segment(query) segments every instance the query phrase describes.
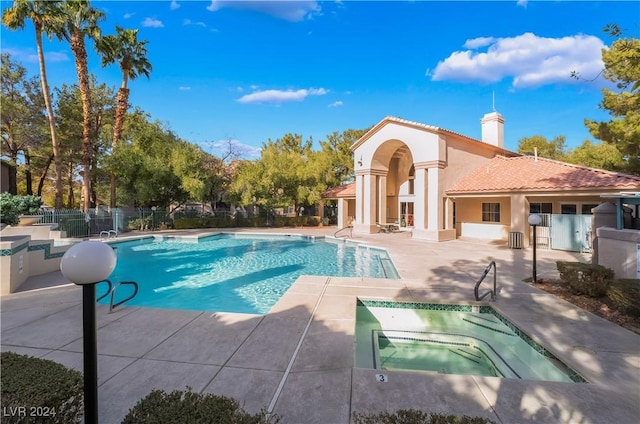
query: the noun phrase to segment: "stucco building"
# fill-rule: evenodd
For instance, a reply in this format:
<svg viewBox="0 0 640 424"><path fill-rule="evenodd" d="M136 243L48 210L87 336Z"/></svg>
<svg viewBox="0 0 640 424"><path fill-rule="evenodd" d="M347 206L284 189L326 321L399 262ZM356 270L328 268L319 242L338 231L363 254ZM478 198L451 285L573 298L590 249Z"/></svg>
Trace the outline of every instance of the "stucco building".
<svg viewBox="0 0 640 424"><path fill-rule="evenodd" d="M602 202L602 195L618 194L622 191L640 191L640 177L573 165L544 158L524 156L504 149L504 118L495 111L481 118L482 141L449 130L393 117L384 118L353 145L355 182L327 191L325 198L338 200L338 227L352 226L355 233L376 233L383 226L394 222L401 229L411 230L414 238L441 241L464 237L506 240L511 233L522 233L524 247L529 244L528 216L532 212L573 215L591 214L590 210Z"/></svg>

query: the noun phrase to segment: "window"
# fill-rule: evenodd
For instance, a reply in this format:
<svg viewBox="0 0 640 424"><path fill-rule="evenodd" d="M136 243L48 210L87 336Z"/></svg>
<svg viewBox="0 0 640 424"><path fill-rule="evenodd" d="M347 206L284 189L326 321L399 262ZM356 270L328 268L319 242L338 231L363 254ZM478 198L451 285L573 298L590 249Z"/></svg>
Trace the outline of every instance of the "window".
<svg viewBox="0 0 640 424"><path fill-rule="evenodd" d="M542 203L536 202L538 203L530 203L530 213L533 214L533 213L540 214L540 213L547 214L551 214L552 212L552 203Z"/></svg>
<svg viewBox="0 0 640 424"><path fill-rule="evenodd" d="M591 209L592 209L598 206L597 204L582 204L581 207L581 214L586 215L590 215L592 214Z"/></svg>
<svg viewBox="0 0 640 424"><path fill-rule="evenodd" d="M577 205L575 204L562 204L561 207L561 214L569 214L573 215L577 214Z"/></svg>
<svg viewBox="0 0 640 424"><path fill-rule="evenodd" d="M482 222L500 222L500 203L482 203Z"/></svg>

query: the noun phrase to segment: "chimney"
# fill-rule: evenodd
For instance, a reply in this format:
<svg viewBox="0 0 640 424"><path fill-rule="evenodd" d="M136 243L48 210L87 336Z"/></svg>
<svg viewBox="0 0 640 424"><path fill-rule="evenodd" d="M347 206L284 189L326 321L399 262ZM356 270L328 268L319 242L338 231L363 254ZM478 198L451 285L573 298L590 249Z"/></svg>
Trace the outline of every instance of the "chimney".
<svg viewBox="0 0 640 424"><path fill-rule="evenodd" d="M495 111L484 115L485 116L481 119L482 133L482 141L488 144L491 144L504 149L504 124L505 120L502 115Z"/></svg>

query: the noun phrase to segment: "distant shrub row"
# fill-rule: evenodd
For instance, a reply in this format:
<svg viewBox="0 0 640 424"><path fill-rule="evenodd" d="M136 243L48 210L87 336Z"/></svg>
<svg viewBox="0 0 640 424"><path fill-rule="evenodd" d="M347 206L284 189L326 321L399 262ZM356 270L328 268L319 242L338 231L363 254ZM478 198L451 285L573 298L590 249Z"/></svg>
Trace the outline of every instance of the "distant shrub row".
<svg viewBox="0 0 640 424"><path fill-rule="evenodd" d="M267 217L259 216L245 218L241 217L221 216L207 216L178 218L174 219L174 229L214 228L251 227L273 227L277 228L286 227L313 226L319 226L322 221L319 216L307 216L289 217L277 215L267 219Z"/></svg>

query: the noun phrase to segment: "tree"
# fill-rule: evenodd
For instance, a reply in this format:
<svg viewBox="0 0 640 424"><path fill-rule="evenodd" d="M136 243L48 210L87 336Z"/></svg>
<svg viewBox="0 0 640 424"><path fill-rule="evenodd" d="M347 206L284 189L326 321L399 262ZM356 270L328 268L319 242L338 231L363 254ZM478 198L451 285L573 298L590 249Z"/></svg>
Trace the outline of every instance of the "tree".
<svg viewBox="0 0 640 424"><path fill-rule="evenodd" d="M35 28L38 60L40 69L40 80L49 122L49 126L56 173L55 207L60 208L62 204L62 162L56 130L56 126L48 83L42 43L43 32L49 36L56 35L55 24L60 17L60 9L56 6L58 2L34 0L14 0L13 5L3 12L2 21L5 26L12 30L23 29L27 19L32 20Z"/></svg>
<svg viewBox="0 0 640 424"><path fill-rule="evenodd" d="M35 78L27 79L26 70L23 66L12 61L9 54L3 53L1 57L1 93L0 100L2 112L0 116L1 122L1 133L4 156L8 156L10 161L14 166L18 166L18 156L23 154L26 180L26 195L32 195L31 151L40 147L41 141L45 132L46 120L42 94L39 81ZM17 183L13 177L10 186L10 192L17 192Z"/></svg>
<svg viewBox="0 0 640 424"><path fill-rule="evenodd" d="M566 162L594 168L603 169L614 171L618 171L624 169L624 161L622 155L615 145L603 142L594 144L592 141L587 139L582 144L569 151L565 157Z"/></svg>
<svg viewBox="0 0 640 424"><path fill-rule="evenodd" d="M117 62L122 72L122 82L117 94L117 105L113 132L112 151L116 150L121 136L124 120L128 107L129 90L128 85L128 80L143 75L148 78L153 66L148 62L146 45L148 41L137 41L138 30L126 29L116 26L116 35L108 35L99 39L96 45L98 50L102 57L102 67ZM115 173L111 170L110 191L110 208L116 207L116 184Z"/></svg>
<svg viewBox="0 0 640 424"><path fill-rule="evenodd" d="M350 147L365 134L370 128L359 130L349 129L342 132L335 131L327 136L327 140L320 142L321 149L318 160L321 162L320 168L322 173L319 178L326 183L326 187L334 187L354 179L354 169L353 154Z"/></svg>
<svg viewBox="0 0 640 424"><path fill-rule="evenodd" d="M294 206L297 213L301 204L308 204L314 200L312 174L309 169L312 153L312 140L303 141L301 135L295 134L287 134L280 139L274 141L270 139L263 144L260 159L253 161L244 161L239 164L236 177L231 184L230 190L235 198L246 205L255 204L270 209L281 207Z"/></svg>
<svg viewBox="0 0 640 424"><path fill-rule="evenodd" d="M105 158L105 164L110 168L115 170L119 185L118 195L119 203L142 206L153 206L166 207L172 204L186 202L192 195L195 199L201 196L203 184L198 183L198 178L206 179L205 173L200 166L202 155L197 146L190 145L176 137L174 133L157 122L149 122L146 114L138 109L126 116L122 139L117 151ZM198 157L196 161L189 162L189 153Z"/></svg>
<svg viewBox="0 0 640 424"><path fill-rule="evenodd" d="M56 111L58 118L59 131L61 146L65 160L65 168L67 173L68 205L72 206L76 204L74 190L78 173L78 167L82 162L83 147L81 142L82 138L82 119L83 115L81 94L77 83L71 86L64 84L56 90ZM95 192L103 186L97 183L102 180L107 181L108 177L101 169L101 164L111 145L109 136L107 141L106 133L112 126L115 107L115 101L114 90L107 87L104 83L98 85L93 75L90 79L92 115L91 138L94 139L91 166L91 195L93 204L99 195Z"/></svg>
<svg viewBox="0 0 640 424"><path fill-rule="evenodd" d="M598 139L614 145L622 154L626 172L640 176L640 39L630 37L622 38L622 32L617 25L612 24L605 27L605 32L616 38L609 48L602 50L602 58L605 68L602 74L604 78L616 84L618 92L606 88L602 88L603 100L598 107L609 112L613 119L607 122L599 122L585 119L585 124L593 136Z"/></svg>
<svg viewBox="0 0 640 424"><path fill-rule="evenodd" d="M519 142L517 152L522 154L534 156L537 147L537 155L545 158L557 160L564 160L565 152L565 136L558 136L551 140L547 140L544 136L536 135L531 137L523 137Z"/></svg>
<svg viewBox="0 0 640 424"><path fill-rule="evenodd" d="M100 30L97 23L104 18L104 13L92 7L89 1L83 0L67 0L62 3L57 3L60 13L56 33L59 37L68 41L74 56L83 109L83 131L82 135L83 145L83 197L82 208L85 212L92 206L91 201L91 165L93 158L94 141L91 136L91 97L85 36L95 39L100 37Z"/></svg>

